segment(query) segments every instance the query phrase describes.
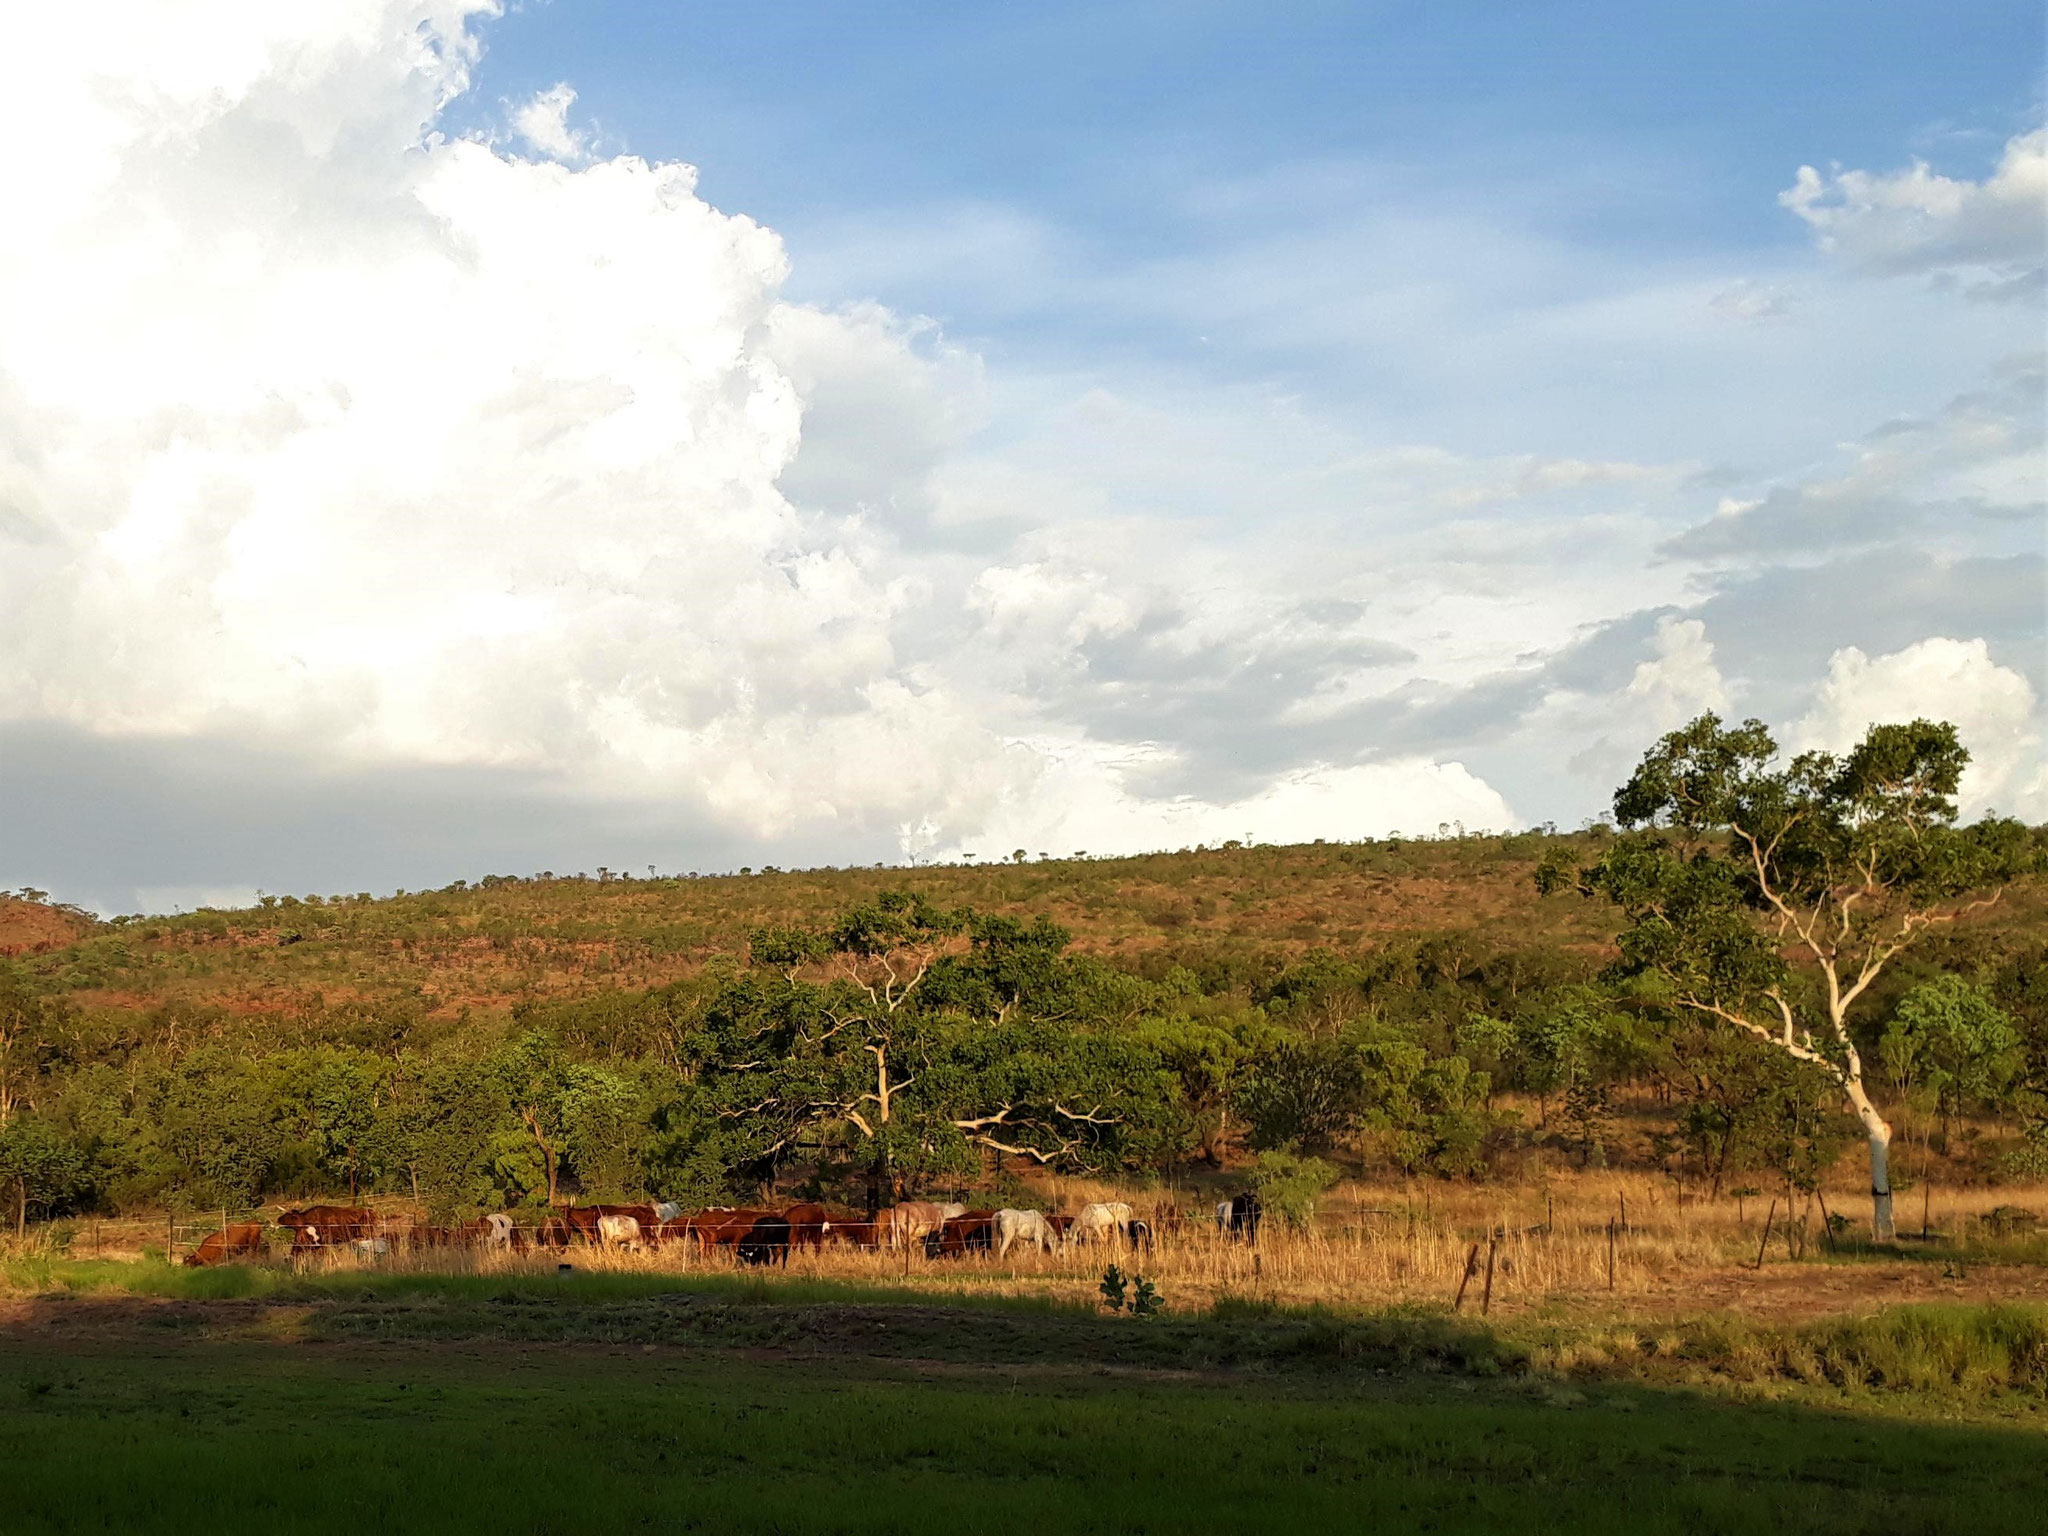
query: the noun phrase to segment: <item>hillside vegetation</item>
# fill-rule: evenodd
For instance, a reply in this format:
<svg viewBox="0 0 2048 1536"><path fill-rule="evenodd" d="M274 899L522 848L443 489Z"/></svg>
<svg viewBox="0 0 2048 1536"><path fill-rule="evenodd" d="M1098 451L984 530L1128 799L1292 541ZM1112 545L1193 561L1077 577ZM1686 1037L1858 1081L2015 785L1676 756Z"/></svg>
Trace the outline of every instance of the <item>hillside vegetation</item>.
<svg viewBox="0 0 2048 1536"><path fill-rule="evenodd" d="M650 1192L708 1201L778 1187L858 1200L918 1187L995 1187L1033 1169L1129 1176L1240 1166L1282 1205L1306 1210L1343 1169L1470 1180L1513 1176L1534 1155L1557 1167L1650 1167L1708 1187L1813 1185L1854 1136L1828 1083L1793 1062L1686 1022L1651 991L1615 981L1617 909L1573 894L1538 895L1538 869L1597 860L1614 834L1588 832L1210 849L1123 859L1022 860L991 867L772 871L715 877L499 876L394 896L268 897L251 909L96 922L18 899L0 908L0 935L29 932L0 987L8 1013L6 1154L21 1218L183 1201L211 1209L323 1192L393 1190L443 1213ZM2048 881L2030 873L1918 946L1857 1004L1856 1027L1874 1061L1902 997L1943 977L1961 979L2022 1038L1993 1081L1940 1101L1944 1177L1980 1181L2030 1174L2048 1061ZM1933 1146L1937 1093L1905 1063L1883 1091Z"/></svg>

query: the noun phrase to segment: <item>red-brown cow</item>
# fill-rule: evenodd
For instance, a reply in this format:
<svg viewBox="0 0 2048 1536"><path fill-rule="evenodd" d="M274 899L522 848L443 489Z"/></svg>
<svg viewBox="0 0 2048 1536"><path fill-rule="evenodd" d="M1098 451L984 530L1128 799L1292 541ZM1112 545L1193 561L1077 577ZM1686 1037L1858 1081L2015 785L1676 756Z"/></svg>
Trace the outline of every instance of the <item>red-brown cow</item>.
<svg viewBox="0 0 2048 1536"><path fill-rule="evenodd" d="M789 1245L793 1248L822 1248L833 1219L829 1210L821 1204L806 1203L789 1206L780 1215L789 1223Z"/></svg>
<svg viewBox="0 0 2048 1536"><path fill-rule="evenodd" d="M230 1225L205 1237L194 1252L184 1257L183 1264L188 1267L207 1267L246 1257L261 1257L265 1255L264 1226L260 1223L243 1223Z"/></svg>
<svg viewBox="0 0 2048 1536"><path fill-rule="evenodd" d="M862 1249L874 1249L879 1246L880 1238L875 1220L857 1213L829 1211L826 1237L830 1241Z"/></svg>
<svg viewBox="0 0 2048 1536"><path fill-rule="evenodd" d="M375 1237L378 1223L373 1211L368 1208L318 1205L279 1214L277 1225L292 1230L294 1237L291 1253L294 1257Z"/></svg>
<svg viewBox="0 0 2048 1536"><path fill-rule="evenodd" d="M939 1230L928 1235L925 1240L927 1257L961 1257L970 1252L990 1252L996 1244L995 1210L980 1210L949 1218Z"/></svg>

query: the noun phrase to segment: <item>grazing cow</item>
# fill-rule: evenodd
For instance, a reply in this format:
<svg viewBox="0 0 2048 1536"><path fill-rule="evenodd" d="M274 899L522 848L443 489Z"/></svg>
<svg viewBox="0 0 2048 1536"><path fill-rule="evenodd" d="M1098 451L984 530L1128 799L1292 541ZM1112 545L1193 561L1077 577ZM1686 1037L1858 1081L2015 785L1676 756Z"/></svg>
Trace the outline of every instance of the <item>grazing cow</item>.
<svg viewBox="0 0 2048 1536"><path fill-rule="evenodd" d="M184 1257L183 1264L188 1267L208 1267L240 1258L265 1256L264 1227L261 1223L240 1223L230 1225L205 1237L194 1252Z"/></svg>
<svg viewBox="0 0 2048 1536"><path fill-rule="evenodd" d="M559 1216L551 1216L544 1219L535 1226L534 1244L540 1248L568 1249L572 1238L572 1230L568 1223Z"/></svg>
<svg viewBox="0 0 2048 1536"><path fill-rule="evenodd" d="M854 1213L829 1212L824 1234L828 1240L862 1249L875 1249L880 1245L876 1220Z"/></svg>
<svg viewBox="0 0 2048 1536"><path fill-rule="evenodd" d="M1083 1206L1068 1233L1068 1240L1075 1243L1103 1240L1115 1241L1125 1236L1133 1215L1132 1208L1125 1202L1095 1202Z"/></svg>
<svg viewBox="0 0 2048 1536"><path fill-rule="evenodd" d="M1014 1244L1022 1243L1037 1247L1041 1253L1051 1253L1060 1246L1060 1234L1042 1212L1014 1209L997 1210L994 1218L999 1257L1006 1256Z"/></svg>
<svg viewBox="0 0 2048 1536"><path fill-rule="evenodd" d="M1154 1231L1151 1223L1141 1219L1133 1219L1127 1223L1124 1230L1126 1239L1133 1249L1151 1250L1154 1240Z"/></svg>
<svg viewBox="0 0 2048 1536"><path fill-rule="evenodd" d="M1228 1237L1256 1243L1262 1211L1260 1200L1255 1192L1246 1192L1220 1203L1215 1207L1218 1230Z"/></svg>
<svg viewBox="0 0 2048 1536"><path fill-rule="evenodd" d="M298 1210L282 1212L277 1219L277 1225L293 1231L292 1257L296 1257L375 1236L377 1227L376 1215L369 1208L317 1205Z"/></svg>
<svg viewBox="0 0 2048 1536"><path fill-rule="evenodd" d="M996 1211L991 1210L965 1212L947 1219L939 1229L927 1235L924 1241L927 1257L961 1257L970 1252L988 1253L994 1247Z"/></svg>
<svg viewBox="0 0 2048 1536"><path fill-rule="evenodd" d="M787 1264L791 1239L790 1222L781 1214L769 1213L757 1217L733 1242L735 1254L741 1263L750 1265Z"/></svg>
<svg viewBox="0 0 2048 1536"><path fill-rule="evenodd" d="M702 1248L736 1247L745 1240L759 1221L779 1213L754 1209L713 1208L678 1222L665 1224L664 1235L692 1239Z"/></svg>
<svg viewBox="0 0 2048 1536"><path fill-rule="evenodd" d="M602 1247L635 1250L643 1245L643 1226L635 1216L606 1214L599 1216L597 1223L597 1241Z"/></svg>
<svg viewBox="0 0 2048 1536"><path fill-rule="evenodd" d="M350 1246L357 1257L361 1259L376 1260L388 1256L393 1249L389 1239L382 1237L367 1237L354 1240Z"/></svg>
<svg viewBox="0 0 2048 1536"><path fill-rule="evenodd" d="M877 1215L877 1229L884 1234L887 1245L893 1249L921 1240L941 1227L948 1218L940 1205L930 1202L904 1202ZM955 1215L964 1213L956 1207Z"/></svg>
<svg viewBox="0 0 2048 1536"><path fill-rule="evenodd" d="M832 1218L824 1205L812 1203L804 1203L791 1206L781 1213L790 1226L790 1245L795 1248L822 1248Z"/></svg>
<svg viewBox="0 0 2048 1536"><path fill-rule="evenodd" d="M663 1201L655 1203L653 1208L657 1224L665 1224L679 1218L683 1212L682 1206L674 1202Z"/></svg>
<svg viewBox="0 0 2048 1536"><path fill-rule="evenodd" d="M659 1225L652 1205L623 1205L599 1204L588 1206L570 1206L562 1213L572 1232L586 1242L600 1244L604 1241L599 1226L606 1217L623 1217L632 1219L644 1229L651 1229Z"/></svg>

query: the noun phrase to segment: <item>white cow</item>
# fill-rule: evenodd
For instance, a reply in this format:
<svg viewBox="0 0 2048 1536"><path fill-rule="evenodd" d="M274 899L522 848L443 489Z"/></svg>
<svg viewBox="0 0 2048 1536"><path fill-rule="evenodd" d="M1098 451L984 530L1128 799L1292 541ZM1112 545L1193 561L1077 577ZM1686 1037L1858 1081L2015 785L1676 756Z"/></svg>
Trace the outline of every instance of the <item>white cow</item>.
<svg viewBox="0 0 2048 1536"><path fill-rule="evenodd" d="M643 1236L641 1224L636 1217L618 1215L600 1215L598 1219L598 1235L601 1246L628 1249L637 1249L642 1245Z"/></svg>
<svg viewBox="0 0 2048 1536"><path fill-rule="evenodd" d="M964 1204L954 1203L943 1203L938 1206L941 1215L941 1225L946 1221L966 1214L967 1208Z"/></svg>
<svg viewBox="0 0 2048 1536"><path fill-rule="evenodd" d="M513 1245L515 1224L510 1216L504 1213L493 1213L483 1218L486 1230L484 1241L489 1248L509 1250Z"/></svg>
<svg viewBox="0 0 2048 1536"><path fill-rule="evenodd" d="M903 1202L878 1214L876 1226L878 1239L891 1249L901 1248L919 1240L942 1227L946 1217L942 1214L946 1207L930 1202Z"/></svg>
<svg viewBox="0 0 2048 1536"><path fill-rule="evenodd" d="M1002 1209L995 1214L994 1221L998 1244L998 1257L1006 1256L1014 1243L1034 1244L1041 1252L1050 1253L1059 1248L1060 1236L1042 1212L1014 1209Z"/></svg>
<svg viewBox="0 0 2048 1536"><path fill-rule="evenodd" d="M1125 1236L1133 1216L1132 1206L1123 1202L1098 1202L1085 1205L1075 1219L1068 1233L1068 1241L1075 1243L1094 1241L1103 1239L1118 1240Z"/></svg>
<svg viewBox="0 0 2048 1536"><path fill-rule="evenodd" d="M657 1202L654 1207L655 1216L658 1223L665 1223L675 1220L681 1216L683 1208L680 1204L673 1202Z"/></svg>

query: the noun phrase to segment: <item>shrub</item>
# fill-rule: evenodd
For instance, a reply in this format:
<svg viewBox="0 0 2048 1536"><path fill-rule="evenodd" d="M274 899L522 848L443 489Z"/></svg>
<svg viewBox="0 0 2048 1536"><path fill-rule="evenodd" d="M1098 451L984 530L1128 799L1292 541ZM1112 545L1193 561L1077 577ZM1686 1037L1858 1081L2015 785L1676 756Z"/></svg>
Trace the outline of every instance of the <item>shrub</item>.
<svg viewBox="0 0 2048 1536"><path fill-rule="evenodd" d="M1337 1182L1340 1170L1324 1160L1278 1149L1258 1155L1251 1180L1267 1217L1278 1219L1294 1229L1305 1229L1312 1225L1319 1196Z"/></svg>

